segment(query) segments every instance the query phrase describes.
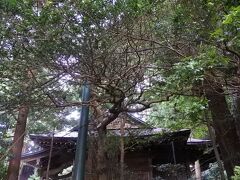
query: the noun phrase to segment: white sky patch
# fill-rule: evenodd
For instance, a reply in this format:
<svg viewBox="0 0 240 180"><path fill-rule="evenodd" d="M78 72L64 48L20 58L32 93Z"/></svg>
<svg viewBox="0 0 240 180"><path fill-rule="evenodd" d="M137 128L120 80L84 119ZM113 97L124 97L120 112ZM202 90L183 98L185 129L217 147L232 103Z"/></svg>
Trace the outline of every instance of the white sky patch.
<svg viewBox="0 0 240 180"><path fill-rule="evenodd" d="M70 91L71 89L71 88L67 83L68 81L72 79L73 78L69 75L64 75L60 80L59 78L59 83L60 83L62 88L63 88L64 91Z"/></svg>
<svg viewBox="0 0 240 180"><path fill-rule="evenodd" d="M149 115L151 111L148 109L141 112L133 113L130 113L137 118L138 118L143 121L146 121L147 120L147 116Z"/></svg>
<svg viewBox="0 0 240 180"><path fill-rule="evenodd" d="M80 114L79 110L76 110L72 112L68 115L66 117L67 120L72 120L70 119L78 120L80 118Z"/></svg>

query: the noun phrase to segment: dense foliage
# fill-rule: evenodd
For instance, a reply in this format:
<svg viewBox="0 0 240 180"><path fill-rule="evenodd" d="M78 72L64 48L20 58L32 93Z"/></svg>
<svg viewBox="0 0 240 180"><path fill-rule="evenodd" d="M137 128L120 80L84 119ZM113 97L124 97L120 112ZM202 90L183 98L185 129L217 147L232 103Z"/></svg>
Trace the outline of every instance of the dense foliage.
<svg viewBox="0 0 240 180"><path fill-rule="evenodd" d="M238 180L240 177L240 167L238 166L236 166L234 170L234 176L231 178L234 180Z"/></svg>
<svg viewBox="0 0 240 180"><path fill-rule="evenodd" d="M95 130L101 135L106 130L106 126L113 121L122 113L135 113L150 109L146 112L147 120L157 126L175 129L191 128L195 137L207 137L207 122L214 128L217 140L223 153L223 161L228 175L232 175L234 166L240 163L239 151L240 135L240 81L239 77L240 71L239 61L240 57L240 7L238 2L234 0L196 0L192 1L182 0L173 1L157 0L126 0L109 1L105 0L87 1L64 1L38 0L34 1L18 0L5 0L0 2L0 112L8 117L8 121L1 119L0 128L5 128L0 135L4 137L7 132L11 132L18 115L23 107L27 109L28 124L24 132L40 132L64 129L75 125L75 121L64 118L81 107L81 100L79 100L80 88L85 81L91 85L91 117L96 125ZM7 141L1 141L1 151L8 147ZM235 154L229 166L227 157L231 154ZM211 114L210 123L203 114ZM99 145L105 145L103 140ZM232 130L227 132L224 128Z"/></svg>

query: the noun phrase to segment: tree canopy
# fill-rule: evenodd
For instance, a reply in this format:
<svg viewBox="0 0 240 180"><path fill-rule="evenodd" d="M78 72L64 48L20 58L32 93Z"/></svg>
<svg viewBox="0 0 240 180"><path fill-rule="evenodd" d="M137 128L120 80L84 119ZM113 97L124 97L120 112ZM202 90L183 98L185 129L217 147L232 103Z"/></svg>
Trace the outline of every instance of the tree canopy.
<svg viewBox="0 0 240 180"><path fill-rule="evenodd" d="M239 67L240 54L239 47L240 7L238 2L234 0L196 0L192 1L182 0L173 1L157 0L122 0L110 1L106 0L64 1L38 0L34 1L22 0L5 0L0 2L0 113L9 120L0 122L0 128L9 122L11 128L25 107L28 123L26 130L22 125L23 131L35 132L45 130L60 129L73 124L64 117L83 105L79 99L82 83L87 82L91 88L91 117L96 124L95 129L100 133L106 130L106 126L113 121L122 113L137 113L149 109L146 114L148 120L158 126L176 129L191 128L195 137L208 137L207 123L205 118L206 112L210 119L210 124L215 131L216 138L221 152L224 165L229 176L233 175L234 166L240 165L240 90ZM27 122L23 119L23 125Z"/></svg>

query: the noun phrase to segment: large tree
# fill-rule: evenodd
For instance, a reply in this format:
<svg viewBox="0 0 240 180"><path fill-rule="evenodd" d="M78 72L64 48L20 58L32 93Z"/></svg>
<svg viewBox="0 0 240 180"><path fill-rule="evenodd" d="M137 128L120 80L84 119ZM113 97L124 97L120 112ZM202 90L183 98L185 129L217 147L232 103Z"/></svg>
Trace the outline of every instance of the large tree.
<svg viewBox="0 0 240 180"><path fill-rule="evenodd" d="M212 116L212 123L220 149L225 168L229 177L233 174L233 167L240 164L239 153L239 143L240 143L238 126L239 104L239 82L238 78L239 60L239 32L236 27L239 22L239 4L234 1L216 1L212 2L198 1L177 1L174 7L171 8L172 18L167 19L168 27L172 27L171 36L166 36L167 44L175 50L175 54L164 54L164 58L159 63L162 68L162 76L165 81L160 86L156 86L156 91L168 92L172 94L176 97L183 96L195 96L201 99L199 102L204 102L202 107L209 108ZM199 112L204 111L201 108ZM171 100L177 99L173 97Z"/></svg>
<svg viewBox="0 0 240 180"><path fill-rule="evenodd" d="M2 106L2 111L19 109L19 123L21 118L21 124L23 128L16 128L15 133L16 137L22 137L25 130L28 107L47 108L62 108L72 106L80 106L81 102L66 97L64 93L65 87L73 86L73 88L80 87L85 80L90 84L92 94L90 104L93 110L92 115L96 125L94 128L98 133L98 169L99 179L106 179L104 172L106 168L105 153L105 146L106 126L117 118L120 113L127 112L138 112L149 108L151 104L163 100L161 99L154 100L149 97L146 99L143 94L149 90L148 80L156 76L151 72L152 68L155 46L146 39L151 38L151 32L149 26L149 14L154 3L150 2L127 1L123 2L119 1L113 2L102 1L88 2L73 2L69 1L61 2L49 2L43 5L39 6L31 2L21 2L11 1L14 3L6 5L12 9L7 9L3 20L1 46L3 52L1 57L2 75L1 80L6 82L6 93L9 97ZM21 143L13 156L19 159L21 153L21 149L23 138L21 138ZM18 174L15 167L14 174L9 170L9 179L14 179ZM10 163L10 169L13 168L13 163ZM24 111L24 120L22 115ZM19 161L17 167L19 167Z"/></svg>
<svg viewBox="0 0 240 180"><path fill-rule="evenodd" d="M206 107L206 101L211 112L213 124L221 150L225 167L230 176L233 172L233 166L239 164L239 128L238 124L239 98L238 64L239 58L238 46L239 38L238 23L239 11L236 2L223 1L187 1L181 0L172 2L164 1L127 1L57 1L32 1L3 1L0 5L4 7L1 11L3 16L0 27L1 35L1 65L1 88L6 97L0 107L2 111L13 111L25 105L39 109L63 108L77 106L81 106L81 102L76 99L76 91L86 80L91 88L91 98L90 103L95 126L93 127L98 133L98 174L100 179L106 179L105 147L106 126L117 118L122 112L139 112L149 108L154 103L176 98L178 96L197 96ZM233 109L229 109L227 102L229 93L234 98ZM224 133L226 127L231 130ZM228 151L223 150L227 145Z"/></svg>

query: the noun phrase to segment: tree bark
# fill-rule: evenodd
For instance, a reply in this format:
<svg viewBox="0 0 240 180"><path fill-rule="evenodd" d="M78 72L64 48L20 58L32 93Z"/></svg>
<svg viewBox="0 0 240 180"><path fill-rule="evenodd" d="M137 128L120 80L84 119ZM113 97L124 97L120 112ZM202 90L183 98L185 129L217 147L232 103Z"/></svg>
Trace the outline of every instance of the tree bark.
<svg viewBox="0 0 240 180"><path fill-rule="evenodd" d="M29 107L25 105L23 105L19 108L19 112L15 130L14 135L13 146L11 152L13 156L11 160L10 161L7 174L7 180L17 180L19 175L19 170L20 166L22 149L24 141L24 137L26 128L27 118L29 110Z"/></svg>
<svg viewBox="0 0 240 180"><path fill-rule="evenodd" d="M120 140L120 180L124 180L124 166L125 150L124 142L125 128L125 124L126 120L124 118L122 121L121 119L120 132L121 135Z"/></svg>
<svg viewBox="0 0 240 180"><path fill-rule="evenodd" d="M220 156L220 154L217 147L216 138L215 133L214 133L212 128L211 125L210 119L208 118L208 114L205 110L204 114L204 118L207 123L207 125L211 141L212 141L212 145L214 150L214 153L216 158L220 173L220 180L225 180L224 169Z"/></svg>
<svg viewBox="0 0 240 180"><path fill-rule="evenodd" d="M107 180L107 165L106 148L105 150L106 142L106 129L101 128L99 129L98 130L98 137L97 158L97 168L98 180Z"/></svg>
<svg viewBox="0 0 240 180"><path fill-rule="evenodd" d="M97 143L97 139L96 141L95 137L88 137L88 148L87 153L86 170L86 175L85 179L92 180L97 180L96 173L96 168L97 170L96 166L97 162L96 159L97 147L96 149Z"/></svg>
<svg viewBox="0 0 240 180"><path fill-rule="evenodd" d="M236 128L239 139L240 142L240 92L236 90L237 91L233 92L232 98L233 96L233 114L235 121Z"/></svg>
<svg viewBox="0 0 240 180"><path fill-rule="evenodd" d="M213 126L215 130L217 143L219 144L220 149L225 169L229 178L234 174L234 168L235 166L240 164L240 142L237 133L234 119L228 107L224 93L224 92L221 86L217 86L213 87L208 84L207 88L205 89L206 97L208 101L209 108L211 112L213 122Z"/></svg>

